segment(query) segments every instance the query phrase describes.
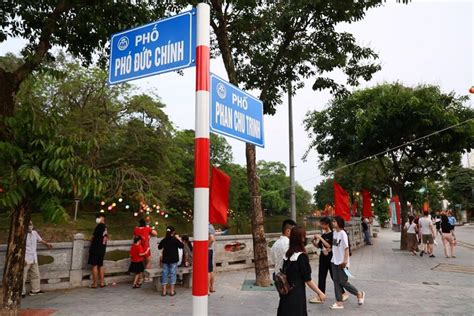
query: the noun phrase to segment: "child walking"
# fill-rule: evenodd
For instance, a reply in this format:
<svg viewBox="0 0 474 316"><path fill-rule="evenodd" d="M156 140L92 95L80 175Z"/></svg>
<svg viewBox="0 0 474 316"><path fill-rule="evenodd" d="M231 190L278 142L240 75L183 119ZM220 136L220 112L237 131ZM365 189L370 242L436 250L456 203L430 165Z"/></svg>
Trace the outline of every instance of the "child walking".
<svg viewBox="0 0 474 316"><path fill-rule="evenodd" d="M142 239L139 235L134 238L134 244L131 246L130 251L131 263L129 268L129 272L135 273L133 284L132 288L140 288L141 286L139 281L142 276L144 269L144 258L150 251L149 247L146 249L143 248L141 244Z"/></svg>

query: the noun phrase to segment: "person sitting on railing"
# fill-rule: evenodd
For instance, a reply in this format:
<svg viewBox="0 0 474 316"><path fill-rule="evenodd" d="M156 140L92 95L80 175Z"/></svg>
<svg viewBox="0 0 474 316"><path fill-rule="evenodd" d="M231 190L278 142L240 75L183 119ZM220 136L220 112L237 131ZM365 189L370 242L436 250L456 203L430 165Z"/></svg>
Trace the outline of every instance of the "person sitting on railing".
<svg viewBox="0 0 474 316"><path fill-rule="evenodd" d="M37 254L37 243L39 242L43 244L50 249L52 248L52 245L46 241L42 239L36 230L34 230L33 222L30 219L28 230L26 242L25 263L24 269L23 282L22 297L25 297L26 293L26 281L29 274L30 276L31 290L29 295L32 296L44 293L40 289L40 277Z"/></svg>

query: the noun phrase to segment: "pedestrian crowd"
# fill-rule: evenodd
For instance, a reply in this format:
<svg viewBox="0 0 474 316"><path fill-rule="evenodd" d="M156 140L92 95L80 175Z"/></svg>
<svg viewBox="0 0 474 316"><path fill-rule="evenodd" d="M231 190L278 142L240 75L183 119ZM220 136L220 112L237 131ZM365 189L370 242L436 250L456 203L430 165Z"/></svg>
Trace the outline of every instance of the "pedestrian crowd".
<svg viewBox="0 0 474 316"><path fill-rule="evenodd" d="M328 272L333 282L335 301L329 308L336 310L344 308L344 302L349 299L349 293L355 296L359 305L364 305L366 294L348 281L352 276L350 272L350 239L345 229L345 221L338 215L331 220L328 216L320 218L321 234L312 235L311 242L319 251L318 285L312 279L309 258L305 247L308 241L305 229L299 226L292 220L287 219L282 224L282 234L272 247L271 253L275 268L273 278L280 295L277 315L307 315L306 285L317 294L308 301L315 304L323 304L327 301L326 282ZM451 211L442 211L433 217L426 210L421 217L410 216L404 227L408 249L413 255L428 256L434 259L433 246L437 244L436 238L440 237L444 247L444 253L447 258L455 258L455 249L456 243L455 226L456 220ZM175 288L178 266L188 267L192 265L193 246L187 235L180 237L172 226L168 226L164 237L160 242L157 249L162 251L158 261L162 269L161 283L163 296L176 296ZM132 288L137 289L150 280L146 275L146 270L151 268L151 260L150 237L158 236L157 230L151 229L149 219L143 218L133 232L133 242L130 248L130 262L129 272L134 274ZM104 212L96 215L96 226L93 233L89 249L88 263L92 268L90 288L106 287L104 265L108 236ZM41 243L51 249L52 245L40 237L30 221L27 233L22 298L27 294L25 283L29 276L31 288L29 295L37 295L43 293L40 289L40 278L37 255L37 243ZM208 252L209 294L215 292L214 277L214 247L216 231L209 223L209 245ZM362 218L362 227L365 243L371 246L369 220Z"/></svg>
<svg viewBox="0 0 474 316"><path fill-rule="evenodd" d="M164 237L158 245L157 250L161 251L159 258L159 264L162 269L161 281L162 289L162 296L168 295L172 296L176 295L175 288L178 266L191 267L193 259L193 246L188 235L179 236L173 226L168 226ZM147 275L147 269L151 269L152 263L151 258L150 237L158 237L158 232L151 227L149 217L139 219L139 223L133 232L133 239L130 249L130 264L128 272L134 274L132 289L140 288L144 282L152 281ZM108 236L107 227L105 221L106 217L104 213L97 213L96 218L96 224L90 243L88 258L88 263L91 267L91 277L92 281L88 288L94 289L106 287L104 261L107 246ZM26 241L25 262L23 282L22 297L26 297L26 282L29 278L31 289L28 294L32 296L44 293L40 289L40 276L37 252L37 244L41 243L51 249L52 245L40 237L39 233L32 227L34 222L30 221ZM209 294L215 292L214 277L214 246L216 230L209 223L208 269L209 287Z"/></svg>
<svg viewBox="0 0 474 316"><path fill-rule="evenodd" d="M437 238L439 236L443 245L446 258L456 258L455 253L456 242L455 229L456 220L451 211L440 211L436 216L432 216L428 211L424 211L422 217L417 217L410 215L407 222L405 224L404 229L407 234L407 249L414 255L420 254L421 258L425 254L432 258L436 256L433 254L434 246L438 245Z"/></svg>
<svg viewBox="0 0 474 316"><path fill-rule="evenodd" d="M349 299L348 292L356 297L359 305L363 305L365 300L365 292L359 290L347 280L351 275L349 271L350 265L350 243L347 233L344 229L345 221L339 216L335 216L332 221L327 217L320 218L320 222L322 229L322 234L313 235L312 244L320 249L318 286L312 279L309 258L305 247L308 240L305 229L299 226L292 220L285 220L282 225L282 234L272 247L272 258L275 265L275 270L273 277L280 296L277 315L307 315L307 303L305 286L307 286L317 294L315 298L309 299L309 303L324 304L327 298L326 289L326 280L328 271L333 281L336 301L329 307L335 310L344 309L343 302Z"/></svg>

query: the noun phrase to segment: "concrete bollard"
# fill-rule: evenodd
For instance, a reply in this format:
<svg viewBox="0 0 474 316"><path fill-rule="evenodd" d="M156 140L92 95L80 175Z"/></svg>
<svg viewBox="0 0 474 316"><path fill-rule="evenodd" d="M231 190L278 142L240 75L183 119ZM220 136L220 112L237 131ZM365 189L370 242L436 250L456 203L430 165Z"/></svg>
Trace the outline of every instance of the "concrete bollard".
<svg viewBox="0 0 474 316"><path fill-rule="evenodd" d="M78 287L82 286L83 270L83 264L84 242L84 234L78 233L74 235L72 254L71 267L69 279L69 284L70 288Z"/></svg>

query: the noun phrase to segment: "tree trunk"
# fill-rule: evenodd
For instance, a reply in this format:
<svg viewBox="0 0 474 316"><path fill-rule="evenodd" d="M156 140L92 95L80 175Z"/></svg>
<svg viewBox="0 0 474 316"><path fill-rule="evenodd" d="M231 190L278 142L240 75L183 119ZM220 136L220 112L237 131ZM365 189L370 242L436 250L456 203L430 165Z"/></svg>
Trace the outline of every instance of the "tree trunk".
<svg viewBox="0 0 474 316"><path fill-rule="evenodd" d="M407 234L405 230L404 231L404 226L407 220L408 216L408 209L407 202L405 199L405 193L403 189L399 188L395 188L394 192L399 198L401 209L400 216L401 218L400 223L400 249L402 250L406 250L408 249L407 244Z"/></svg>
<svg viewBox="0 0 474 316"><path fill-rule="evenodd" d="M255 146L247 143L246 146L247 174L248 185L251 197L252 218L251 218L253 242L255 271L256 275L256 285L265 287L271 285L267 251L267 244L265 236L264 225L263 226L264 221L261 203L261 199L259 187L259 182L257 177L256 162L256 155Z"/></svg>
<svg viewBox="0 0 474 316"><path fill-rule="evenodd" d="M11 216L11 222L4 270L2 283L3 293L3 304L0 313L2 315L17 315L20 307L23 278L24 261L26 245L26 236L29 223L31 216L31 212L26 202L17 206Z"/></svg>
<svg viewBox="0 0 474 316"><path fill-rule="evenodd" d="M12 73L7 72L0 68L0 140L6 140L9 138L7 128L6 129L4 118L13 116L15 105L15 97L18 87L15 77Z"/></svg>
<svg viewBox="0 0 474 316"><path fill-rule="evenodd" d="M15 76L13 73L7 72L0 68L0 116L9 117L13 115L14 109L14 101L15 95L18 89L18 85L16 81L17 81Z"/></svg>

